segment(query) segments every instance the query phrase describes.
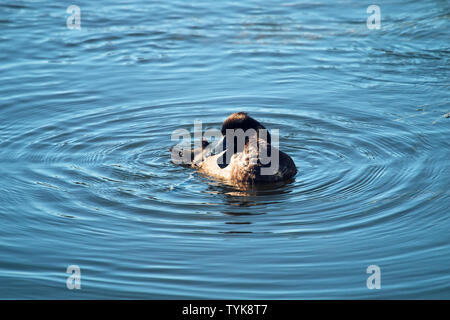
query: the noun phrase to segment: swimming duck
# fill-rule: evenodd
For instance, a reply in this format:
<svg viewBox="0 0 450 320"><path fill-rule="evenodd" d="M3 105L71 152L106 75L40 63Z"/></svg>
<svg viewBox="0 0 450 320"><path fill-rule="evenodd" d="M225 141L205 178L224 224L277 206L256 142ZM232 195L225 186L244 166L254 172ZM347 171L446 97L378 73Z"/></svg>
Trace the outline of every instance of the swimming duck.
<svg viewBox="0 0 450 320"><path fill-rule="evenodd" d="M198 169L200 173L232 185L245 186L271 183L285 181L289 180L296 175L297 169L293 160L286 154L280 151L271 144L271 135L261 123L254 119L244 112L232 113L224 122L221 129L222 139L213 147L211 143L203 139L201 147L190 151L191 162L188 166ZM235 133L245 133L244 138L239 142L239 135ZM170 152L176 152L181 156L181 151L172 148ZM217 153L211 152L212 149L219 150Z"/></svg>

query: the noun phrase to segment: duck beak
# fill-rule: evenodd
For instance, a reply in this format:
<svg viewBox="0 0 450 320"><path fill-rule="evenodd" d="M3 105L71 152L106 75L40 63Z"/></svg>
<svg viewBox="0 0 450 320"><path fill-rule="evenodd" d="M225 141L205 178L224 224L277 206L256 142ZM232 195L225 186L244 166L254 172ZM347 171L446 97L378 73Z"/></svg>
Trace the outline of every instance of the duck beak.
<svg viewBox="0 0 450 320"><path fill-rule="evenodd" d="M233 150L228 150L227 147L227 143L226 136L223 136L218 142L215 148L217 152L217 154L222 154L218 157L217 161L217 165L222 169L226 168L230 162L231 157L233 154Z"/></svg>
<svg viewBox="0 0 450 320"><path fill-rule="evenodd" d="M218 142L215 147L215 151L218 153L220 153L226 150L226 136L222 136L222 137Z"/></svg>
<svg viewBox="0 0 450 320"><path fill-rule="evenodd" d="M226 145L226 141L225 137L222 137L222 138L208 145L206 148L207 151L206 156L216 155L219 154L225 150Z"/></svg>

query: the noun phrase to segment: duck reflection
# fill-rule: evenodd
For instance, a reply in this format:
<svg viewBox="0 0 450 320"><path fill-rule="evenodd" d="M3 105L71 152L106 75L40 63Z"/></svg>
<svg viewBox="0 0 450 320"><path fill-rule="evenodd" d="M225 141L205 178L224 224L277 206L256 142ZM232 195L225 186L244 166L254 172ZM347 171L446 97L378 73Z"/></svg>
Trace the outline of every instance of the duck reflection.
<svg viewBox="0 0 450 320"><path fill-rule="evenodd" d="M232 216L251 216L265 214L268 212L259 210L256 207L260 206L260 209L263 209L265 205L278 203L284 200L284 195L289 194L291 190L291 185L294 180L280 182L275 184L254 186L249 187L248 185L230 185L210 180L208 182L208 192L218 194L230 210L223 211L224 214Z"/></svg>

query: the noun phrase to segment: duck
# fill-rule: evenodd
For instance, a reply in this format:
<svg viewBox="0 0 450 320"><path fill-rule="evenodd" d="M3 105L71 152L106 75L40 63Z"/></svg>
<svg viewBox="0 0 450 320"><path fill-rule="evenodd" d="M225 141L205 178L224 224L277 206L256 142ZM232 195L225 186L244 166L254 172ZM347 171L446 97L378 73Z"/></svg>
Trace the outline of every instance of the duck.
<svg viewBox="0 0 450 320"><path fill-rule="evenodd" d="M202 174L230 185L243 187L265 185L272 183L285 182L293 179L298 171L293 159L288 155L272 145L272 137L264 125L244 112L236 112L227 117L224 121L220 130L222 137L218 142L214 144L202 138L200 147L188 151L171 148L171 152L183 157L183 152L191 152L188 156L191 160L188 166L197 170Z"/></svg>

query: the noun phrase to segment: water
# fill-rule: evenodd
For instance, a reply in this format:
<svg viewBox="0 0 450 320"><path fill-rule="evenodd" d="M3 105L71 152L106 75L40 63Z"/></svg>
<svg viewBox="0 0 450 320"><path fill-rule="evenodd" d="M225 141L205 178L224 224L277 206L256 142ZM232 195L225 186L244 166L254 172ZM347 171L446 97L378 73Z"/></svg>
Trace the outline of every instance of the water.
<svg viewBox="0 0 450 320"><path fill-rule="evenodd" d="M366 4L359 1L243 1L150 2L80 1L75 2L81 9L81 31L66 28L68 3L41 1L2 1L0 5L0 236L0 298L234 298L272 299L351 298L450 298L449 201L450 120L443 116L450 111L449 78L450 5L448 1L377 1L381 9L381 30L368 30ZM231 112L247 111L270 129L280 129L280 147L294 159L299 170L294 182L257 191L242 192L217 183L170 162L171 132L179 128L193 129L194 120L202 120L204 128L217 128ZM66 289L67 268L70 264L81 267L81 290ZM366 285L368 265L378 265L381 270L381 290L369 290Z"/></svg>

